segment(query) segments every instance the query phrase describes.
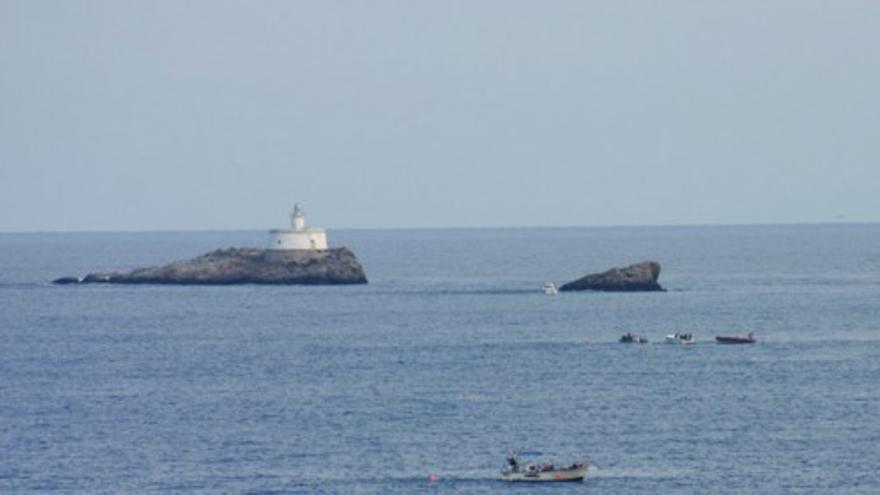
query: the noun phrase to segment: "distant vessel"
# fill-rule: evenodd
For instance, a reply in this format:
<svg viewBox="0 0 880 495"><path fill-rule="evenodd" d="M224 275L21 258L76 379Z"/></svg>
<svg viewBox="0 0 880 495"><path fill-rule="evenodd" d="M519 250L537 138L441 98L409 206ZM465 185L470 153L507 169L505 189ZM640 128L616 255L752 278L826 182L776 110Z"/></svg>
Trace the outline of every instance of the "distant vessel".
<svg viewBox="0 0 880 495"><path fill-rule="evenodd" d="M546 282L543 289L545 294L550 295L556 295L558 294L558 290L556 286L553 282Z"/></svg>
<svg viewBox="0 0 880 495"><path fill-rule="evenodd" d="M577 461L567 467L557 467L552 464L538 461L528 460L528 457L541 456L541 452L518 452L507 455L507 465L501 474L503 480L521 482L546 482L581 481L585 478L590 464L589 460Z"/></svg>
<svg viewBox="0 0 880 495"><path fill-rule="evenodd" d="M723 344L752 344L757 342L752 333L750 332L747 336L725 335L720 335L716 336L716 341Z"/></svg>
<svg viewBox="0 0 880 495"><path fill-rule="evenodd" d="M647 338L631 332L628 332L622 336L619 340L619 342L624 343L637 343L644 344L649 342Z"/></svg>
<svg viewBox="0 0 880 495"><path fill-rule="evenodd" d="M666 343L676 344L691 345L696 343L695 339L691 333L676 333L674 334L668 335L664 338Z"/></svg>
<svg viewBox="0 0 880 495"><path fill-rule="evenodd" d="M307 227L305 223L304 214L299 204L295 204L293 212L291 214L291 225L289 229L274 229L269 231L269 236L267 249L272 250L327 250L328 246L325 228Z"/></svg>

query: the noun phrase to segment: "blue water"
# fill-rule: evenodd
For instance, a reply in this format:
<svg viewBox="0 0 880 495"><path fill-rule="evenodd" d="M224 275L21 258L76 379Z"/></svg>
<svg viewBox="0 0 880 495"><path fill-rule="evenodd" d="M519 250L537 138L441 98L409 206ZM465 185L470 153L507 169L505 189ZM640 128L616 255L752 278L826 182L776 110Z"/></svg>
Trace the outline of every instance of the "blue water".
<svg viewBox="0 0 880 495"><path fill-rule="evenodd" d="M280 287L52 286L46 282L58 276L163 263L222 247L261 244L261 232L73 234L2 234L0 242L0 491L305 493L880 493L880 225L809 226L333 231L330 242L351 247L366 267L370 285L345 287ZM586 273L645 259L660 261L666 293L567 293L551 298L540 291L544 281L564 282ZM549 451L562 461L588 456L595 464L584 483L520 487L496 481L507 450L521 447ZM656 341L678 329L693 332L700 342L691 348L660 344L622 345L615 341L625 331L636 331ZM762 341L756 346L714 345L714 334L750 332Z"/></svg>

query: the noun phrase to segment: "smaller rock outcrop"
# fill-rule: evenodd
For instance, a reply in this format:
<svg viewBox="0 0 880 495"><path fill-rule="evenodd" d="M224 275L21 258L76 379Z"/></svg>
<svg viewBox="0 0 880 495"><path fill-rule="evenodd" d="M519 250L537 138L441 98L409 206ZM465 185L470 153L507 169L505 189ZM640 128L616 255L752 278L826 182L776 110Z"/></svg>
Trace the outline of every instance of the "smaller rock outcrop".
<svg viewBox="0 0 880 495"><path fill-rule="evenodd" d="M76 284L80 283L80 279L77 277L70 276L66 276L53 280L52 283L55 284Z"/></svg>
<svg viewBox="0 0 880 495"><path fill-rule="evenodd" d="M613 268L605 272L587 275L579 279L565 284L560 287L559 291L578 291L583 290L606 291L661 291L665 290L659 285L658 280L660 272L660 264L653 261L646 261L621 268Z"/></svg>
<svg viewBox="0 0 880 495"><path fill-rule="evenodd" d="M91 273L84 276L80 283L106 283L110 282L111 277L118 274L104 273Z"/></svg>

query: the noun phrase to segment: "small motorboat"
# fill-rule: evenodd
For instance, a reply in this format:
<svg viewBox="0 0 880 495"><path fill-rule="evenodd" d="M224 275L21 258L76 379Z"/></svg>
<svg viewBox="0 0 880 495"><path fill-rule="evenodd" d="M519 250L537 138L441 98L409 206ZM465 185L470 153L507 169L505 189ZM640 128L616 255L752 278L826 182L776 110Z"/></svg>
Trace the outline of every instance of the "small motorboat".
<svg viewBox="0 0 880 495"><path fill-rule="evenodd" d="M543 288L545 294L550 295L556 295L558 294L558 290L556 286L553 282L546 282Z"/></svg>
<svg viewBox="0 0 880 495"><path fill-rule="evenodd" d="M619 342L624 343L636 343L645 344L649 342L647 338L631 332L627 332L627 333L620 337Z"/></svg>
<svg viewBox="0 0 880 495"><path fill-rule="evenodd" d="M533 481L553 482L568 481L582 481L586 476L591 461L585 460L579 460L566 467L557 467L552 464L528 459L544 455L538 452L517 452L508 454L507 465L501 474L503 481L522 481L526 482Z"/></svg>
<svg viewBox="0 0 880 495"><path fill-rule="evenodd" d="M676 333L674 334L668 335L664 338L666 343L676 344L691 345L696 343L695 339L691 333Z"/></svg>
<svg viewBox="0 0 880 495"><path fill-rule="evenodd" d="M727 335L720 335L716 336L716 341L723 344L753 344L757 342L757 339L754 338L753 333L750 332L747 336Z"/></svg>

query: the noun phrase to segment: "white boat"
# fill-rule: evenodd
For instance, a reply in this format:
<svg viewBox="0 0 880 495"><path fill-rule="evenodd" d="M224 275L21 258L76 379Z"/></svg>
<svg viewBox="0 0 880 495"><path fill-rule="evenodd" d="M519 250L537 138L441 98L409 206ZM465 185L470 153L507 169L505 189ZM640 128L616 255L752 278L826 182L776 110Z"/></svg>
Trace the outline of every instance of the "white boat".
<svg viewBox="0 0 880 495"><path fill-rule="evenodd" d="M542 455L536 452L519 452L509 454L507 458L507 467L501 472L502 480L506 481L527 482L540 482L582 481L586 476L590 464L589 460L579 460L566 467L557 467L550 463L526 460L526 456Z"/></svg>
<svg viewBox="0 0 880 495"><path fill-rule="evenodd" d="M548 295L554 295L558 294L558 290L556 286L553 282L547 282L544 286L544 293Z"/></svg>
<svg viewBox="0 0 880 495"><path fill-rule="evenodd" d="M672 344L676 344L691 345L696 343L695 339L691 333L674 333L676 334L667 335L664 342Z"/></svg>

